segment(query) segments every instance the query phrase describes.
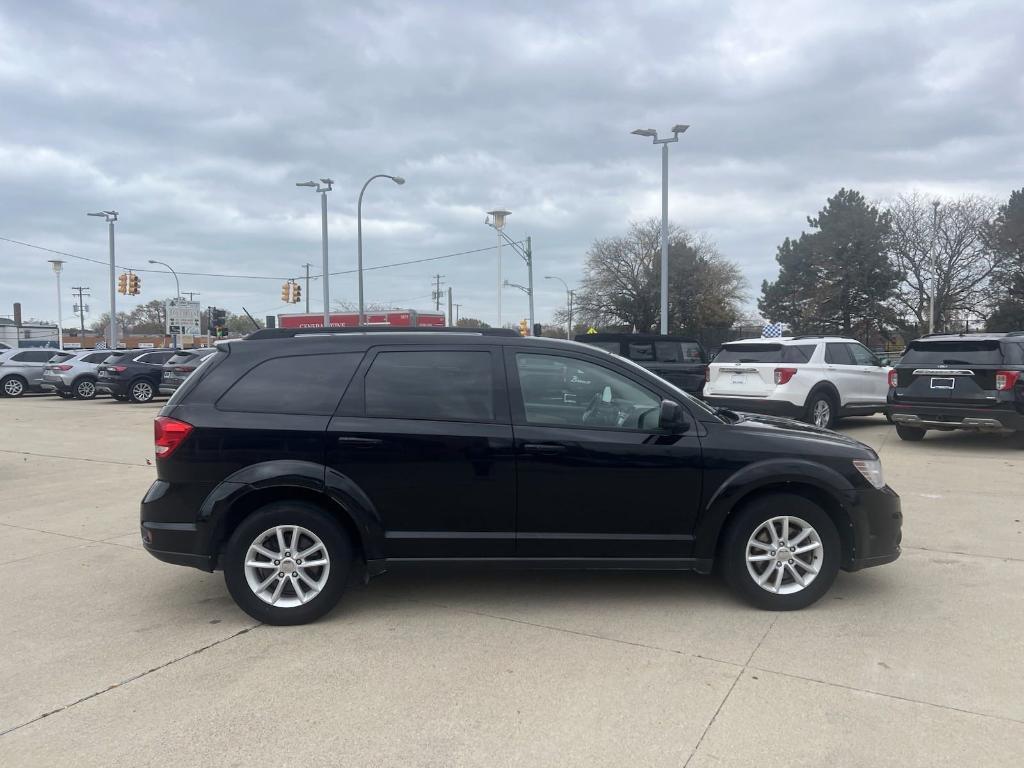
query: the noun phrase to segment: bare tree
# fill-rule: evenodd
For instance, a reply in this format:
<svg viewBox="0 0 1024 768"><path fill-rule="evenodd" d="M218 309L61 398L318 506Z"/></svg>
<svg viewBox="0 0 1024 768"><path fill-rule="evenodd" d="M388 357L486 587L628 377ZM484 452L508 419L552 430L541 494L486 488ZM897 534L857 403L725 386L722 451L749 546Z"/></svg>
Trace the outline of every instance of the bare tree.
<svg viewBox="0 0 1024 768"><path fill-rule="evenodd" d="M952 200L940 200L937 210L933 206L933 199L917 192L898 196L889 207L893 232L892 261L903 276L892 302L892 308L901 321L903 333L919 333L928 328L932 276L937 275L936 307L936 329L950 328L964 321L979 321L984 314L987 283L994 267L993 253L986 241L986 234L998 207L993 200L978 195L968 195Z"/></svg>

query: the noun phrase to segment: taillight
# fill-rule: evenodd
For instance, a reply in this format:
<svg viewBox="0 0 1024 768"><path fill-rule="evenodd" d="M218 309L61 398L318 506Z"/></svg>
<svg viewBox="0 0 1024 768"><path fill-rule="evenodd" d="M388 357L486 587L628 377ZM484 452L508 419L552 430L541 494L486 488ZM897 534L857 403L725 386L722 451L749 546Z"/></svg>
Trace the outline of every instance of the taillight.
<svg viewBox="0 0 1024 768"><path fill-rule="evenodd" d="M774 371L774 381L776 385L783 385L789 382L797 372L797 369L793 368L776 368Z"/></svg>
<svg viewBox="0 0 1024 768"><path fill-rule="evenodd" d="M65 364L52 366L53 370L64 372L71 370L72 366Z"/></svg>
<svg viewBox="0 0 1024 768"><path fill-rule="evenodd" d="M995 378L995 387L997 391L1008 391L1012 390L1018 381L1021 375L1021 371L997 371Z"/></svg>
<svg viewBox="0 0 1024 768"><path fill-rule="evenodd" d="M705 366L705 382L708 383L710 382L710 368L709 366Z"/></svg>
<svg viewBox="0 0 1024 768"><path fill-rule="evenodd" d="M190 373L195 370L195 366L176 366L172 369L176 372Z"/></svg>
<svg viewBox="0 0 1024 768"><path fill-rule="evenodd" d="M108 366L108 370L114 371L115 372L120 373L124 372L128 367L124 365L114 365L112 366Z"/></svg>
<svg viewBox="0 0 1024 768"><path fill-rule="evenodd" d="M888 388L896 388L898 385L898 375L896 370L890 370L888 373Z"/></svg>
<svg viewBox="0 0 1024 768"><path fill-rule="evenodd" d="M193 429L192 424L169 417L157 417L154 422L155 446L156 458L167 458L184 442Z"/></svg>

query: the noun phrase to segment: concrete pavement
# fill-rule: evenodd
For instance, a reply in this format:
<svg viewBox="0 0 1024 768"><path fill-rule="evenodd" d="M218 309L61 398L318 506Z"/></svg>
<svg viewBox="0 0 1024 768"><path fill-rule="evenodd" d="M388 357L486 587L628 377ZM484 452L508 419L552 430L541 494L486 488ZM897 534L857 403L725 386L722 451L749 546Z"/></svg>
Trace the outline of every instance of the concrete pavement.
<svg viewBox="0 0 1024 768"><path fill-rule="evenodd" d="M694 574L454 572L389 574L347 594L337 609L318 624L292 629L258 625L232 605L220 576L158 563L137 546L137 502L153 478L151 420L159 406L31 397L0 401L0 640L0 765L286 765L747 766L760 763L799 765L1015 765L1024 746L1024 591L1024 525L1019 507L1024 452L999 437L930 434L922 444L903 443L880 417L849 422L842 429L879 449L889 482L904 497L905 555L894 565L840 576L830 595L809 610L787 614L761 613L737 602L715 579Z"/></svg>

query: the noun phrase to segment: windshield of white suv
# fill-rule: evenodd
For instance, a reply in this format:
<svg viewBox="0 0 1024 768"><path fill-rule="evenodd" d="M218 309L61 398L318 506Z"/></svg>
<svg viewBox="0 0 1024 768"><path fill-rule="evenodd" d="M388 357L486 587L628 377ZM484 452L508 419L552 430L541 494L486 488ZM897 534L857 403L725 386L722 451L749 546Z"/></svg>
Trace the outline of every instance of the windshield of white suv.
<svg viewBox="0 0 1024 768"><path fill-rule="evenodd" d="M799 345L763 344L753 343L744 344L739 343L726 344L715 358L714 363L789 363L794 364L805 363L809 361L815 349L815 344Z"/></svg>

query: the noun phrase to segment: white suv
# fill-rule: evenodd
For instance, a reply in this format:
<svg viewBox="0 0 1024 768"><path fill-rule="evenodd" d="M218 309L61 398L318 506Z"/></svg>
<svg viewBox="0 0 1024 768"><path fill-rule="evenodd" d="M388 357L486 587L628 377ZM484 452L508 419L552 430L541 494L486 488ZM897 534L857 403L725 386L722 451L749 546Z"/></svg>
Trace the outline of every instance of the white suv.
<svg viewBox="0 0 1024 768"><path fill-rule="evenodd" d="M790 337L740 340L726 344L708 367L703 394L709 404L731 409L800 419L822 428L832 428L839 417L887 412L886 401L888 390L888 360L877 356L855 340L839 337L817 336Z"/></svg>

